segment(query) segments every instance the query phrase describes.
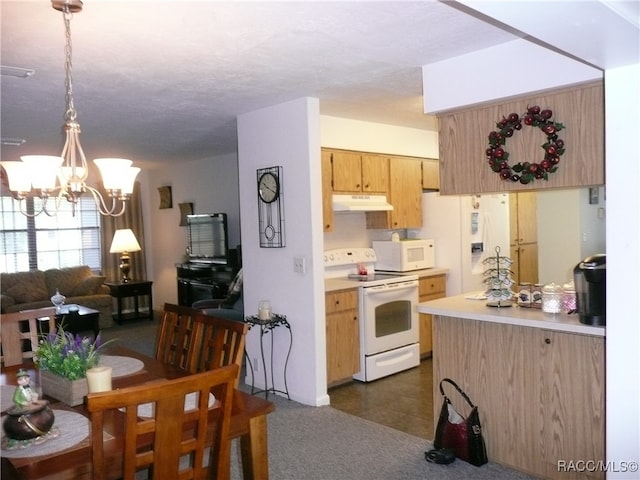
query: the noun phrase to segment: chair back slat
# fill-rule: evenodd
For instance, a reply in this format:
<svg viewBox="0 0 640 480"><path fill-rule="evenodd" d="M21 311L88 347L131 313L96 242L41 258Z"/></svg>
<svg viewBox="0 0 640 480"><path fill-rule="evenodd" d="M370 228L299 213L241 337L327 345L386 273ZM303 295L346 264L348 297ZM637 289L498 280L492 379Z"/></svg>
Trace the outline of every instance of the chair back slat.
<svg viewBox="0 0 640 480"><path fill-rule="evenodd" d="M245 343L248 327L246 323L200 313L195 316L195 336L199 349L194 352L194 360L190 362L191 372L197 372L219 368L228 365L234 364L241 368L245 350Z"/></svg>
<svg viewBox="0 0 640 480"><path fill-rule="evenodd" d="M106 392L88 394L86 403L91 419L93 478L99 480L107 478L110 466L122 464L124 480L134 480L138 471L146 469L153 473L154 478L196 479L213 478L227 480L230 475L230 444L229 433L234 383L238 375L238 366L234 364L228 366L171 380L162 380ZM106 411L121 415L124 426L124 449L121 461L106 462L103 428ZM185 398L190 394L196 394L198 399L193 409L185 412ZM152 404L151 417L141 417L138 406ZM209 392L215 394L215 405L209 408ZM205 450L210 446L208 462L204 462Z"/></svg>
<svg viewBox="0 0 640 480"><path fill-rule="evenodd" d="M32 360L35 352L38 348L39 322L48 322L48 331L52 332L55 328L55 319L56 307L46 307L48 308L34 309L11 313L7 313L0 315L0 336L1 352L0 363L4 367L21 364L28 360Z"/></svg>
<svg viewBox="0 0 640 480"><path fill-rule="evenodd" d="M196 347L194 335L194 318L200 311L189 307L165 303L164 308L163 315L156 340L155 354L155 358L165 363L173 365L191 371L189 361L197 354L193 351Z"/></svg>

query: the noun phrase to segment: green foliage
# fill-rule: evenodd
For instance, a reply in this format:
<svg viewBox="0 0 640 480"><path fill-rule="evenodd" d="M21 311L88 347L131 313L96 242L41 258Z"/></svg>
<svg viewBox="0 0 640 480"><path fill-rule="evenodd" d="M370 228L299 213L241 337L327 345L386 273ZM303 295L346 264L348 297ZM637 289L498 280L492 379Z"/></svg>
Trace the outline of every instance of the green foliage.
<svg viewBox="0 0 640 480"><path fill-rule="evenodd" d="M100 333L93 343L90 338L77 335L65 331L62 325L58 328L41 339L35 357L35 363L39 369L49 371L73 381L87 376L85 371L98 365L100 349L109 342L102 343Z"/></svg>

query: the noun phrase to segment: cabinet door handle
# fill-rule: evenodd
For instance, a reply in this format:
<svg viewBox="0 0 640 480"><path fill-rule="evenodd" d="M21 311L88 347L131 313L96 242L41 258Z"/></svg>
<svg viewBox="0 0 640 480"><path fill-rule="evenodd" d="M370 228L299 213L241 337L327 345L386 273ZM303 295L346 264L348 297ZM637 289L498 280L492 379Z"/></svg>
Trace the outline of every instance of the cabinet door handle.
<svg viewBox="0 0 640 480"><path fill-rule="evenodd" d="M551 339L549 338L545 338L544 342L546 343L544 344L551 344Z"/></svg>

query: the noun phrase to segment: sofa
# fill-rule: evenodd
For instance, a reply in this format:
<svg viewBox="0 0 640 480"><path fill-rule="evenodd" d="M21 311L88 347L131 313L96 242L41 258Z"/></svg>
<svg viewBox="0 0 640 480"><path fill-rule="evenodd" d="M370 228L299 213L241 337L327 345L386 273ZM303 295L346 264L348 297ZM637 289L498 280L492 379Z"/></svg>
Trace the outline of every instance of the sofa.
<svg viewBox="0 0 640 480"><path fill-rule="evenodd" d="M52 306L51 297L58 291L66 297L65 304L77 304L100 311L99 324L101 330L113 326L112 309L112 299L109 293L109 288L104 285L105 277L96 275L91 271L90 267L85 265L67 268L10 273L0 273L0 305L2 313L6 313Z"/></svg>

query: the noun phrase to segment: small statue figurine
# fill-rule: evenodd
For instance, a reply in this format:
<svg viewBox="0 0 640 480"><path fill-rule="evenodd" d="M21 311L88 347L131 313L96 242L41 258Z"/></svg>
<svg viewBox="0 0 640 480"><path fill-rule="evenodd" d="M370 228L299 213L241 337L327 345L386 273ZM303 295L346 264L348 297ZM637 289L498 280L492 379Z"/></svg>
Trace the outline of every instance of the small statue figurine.
<svg viewBox="0 0 640 480"><path fill-rule="evenodd" d="M13 402L16 408L23 411L41 407L48 402L39 399L39 395L30 385L30 377L29 372L25 369L19 369L16 374L17 381L18 385L14 393Z"/></svg>
<svg viewBox="0 0 640 480"><path fill-rule="evenodd" d="M30 385L30 376L28 370L20 368L16 373L16 380L18 384L13 395L13 406L7 409L3 424L3 428L6 434L2 441L2 449L10 449L25 446L31 444L28 440L36 439L36 444L58 435L57 431L51 431L54 421L53 411L49 408L47 400L40 399L38 394Z"/></svg>

